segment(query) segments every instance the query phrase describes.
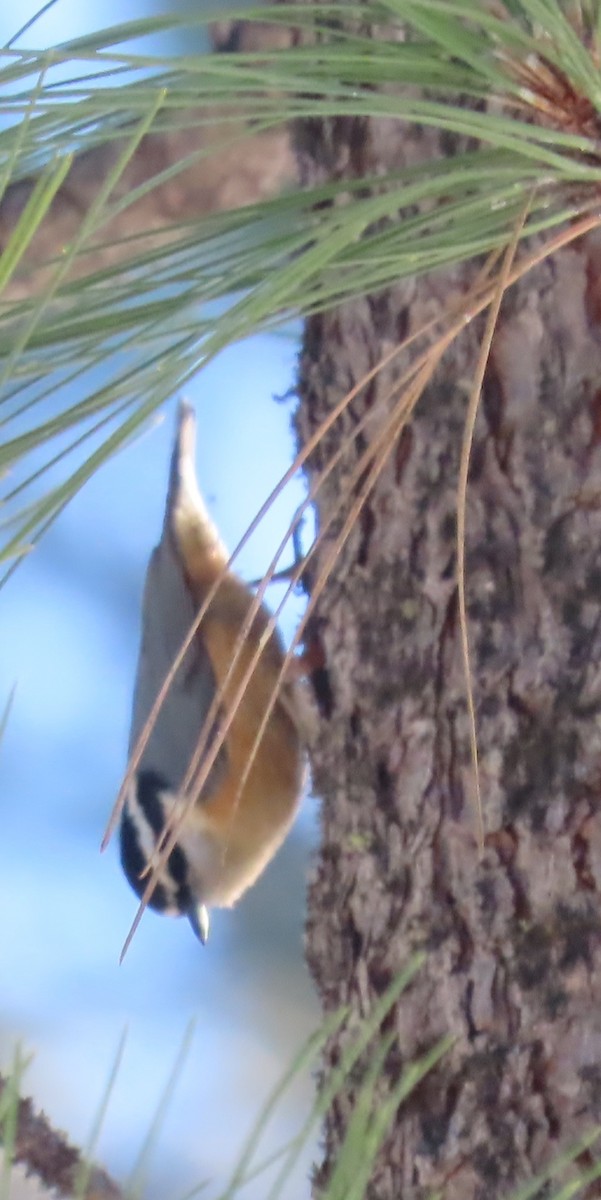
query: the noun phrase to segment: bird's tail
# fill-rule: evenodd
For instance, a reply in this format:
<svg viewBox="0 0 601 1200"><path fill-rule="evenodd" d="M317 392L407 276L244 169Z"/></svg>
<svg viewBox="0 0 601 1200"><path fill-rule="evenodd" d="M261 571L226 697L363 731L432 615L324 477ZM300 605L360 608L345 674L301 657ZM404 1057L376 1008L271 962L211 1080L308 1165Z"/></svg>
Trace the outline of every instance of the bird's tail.
<svg viewBox="0 0 601 1200"><path fill-rule="evenodd" d="M210 516L198 485L195 460L196 438L196 420L193 408L185 401L181 401L178 409L177 428L171 463L163 533L169 534L174 542L186 574L191 580L204 585L214 579L228 561L228 552Z"/></svg>

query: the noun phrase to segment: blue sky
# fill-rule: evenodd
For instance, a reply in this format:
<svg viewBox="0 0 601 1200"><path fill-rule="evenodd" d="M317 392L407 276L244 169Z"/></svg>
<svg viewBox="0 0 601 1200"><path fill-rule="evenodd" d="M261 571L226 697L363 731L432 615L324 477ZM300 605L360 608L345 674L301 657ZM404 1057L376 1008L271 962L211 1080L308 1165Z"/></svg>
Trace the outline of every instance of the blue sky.
<svg viewBox="0 0 601 1200"><path fill-rule="evenodd" d="M97 1156L121 1179L131 1168L190 1020L196 1021L192 1043L150 1167L146 1196L170 1200L208 1177L208 1196L216 1195L261 1104L320 1015L301 955L305 874L315 826L310 801L283 850L262 879L233 912L214 914L210 944L203 950L186 924L147 913L122 968L117 957L137 904L118 866L115 845L100 857L99 843L124 767L139 630L139 607L147 558L160 533L174 420L175 398L138 441L115 458L84 489L0 594L0 705L16 682L15 700L0 753L3 835L0 845L0 956L0 1064L9 1064L16 1039L35 1052L27 1086L52 1120L76 1141L86 1141L124 1027L128 1040ZM234 348L198 376L185 393L197 409L199 433L198 467L202 488L226 543L233 547L292 457L291 404L274 402L294 382L296 347L293 337L260 338ZM150 11L132 3L87 5L60 0L26 42L38 45L80 34L97 19L105 24ZM299 484L278 506L241 559L241 572L250 578L261 573L302 494ZM264 1153L282 1144L300 1124L313 1092L306 1077L282 1111ZM302 1197L307 1157L285 1195ZM242 1193L251 1200L265 1200L263 1180ZM298 599L283 631L289 636L301 607ZM0 33L10 35L2 15Z"/></svg>

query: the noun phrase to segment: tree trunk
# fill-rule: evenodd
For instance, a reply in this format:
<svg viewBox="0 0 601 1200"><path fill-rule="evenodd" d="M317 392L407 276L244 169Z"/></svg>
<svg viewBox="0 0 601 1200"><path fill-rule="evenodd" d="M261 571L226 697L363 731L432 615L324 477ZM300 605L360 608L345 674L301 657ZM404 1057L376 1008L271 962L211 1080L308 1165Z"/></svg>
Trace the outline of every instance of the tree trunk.
<svg viewBox="0 0 601 1200"><path fill-rule="evenodd" d="M505 1197L593 1127L601 1115L601 981L600 658L601 348L595 323L591 246L564 251L510 291L504 301L477 421L468 494L466 581L486 839L484 856L478 854L455 575L457 475L466 399L483 325L476 323L455 343L398 442L317 607L316 621L324 647L328 697L313 758L314 787L322 797L322 843L309 894L308 957L326 1012L346 1003L359 1020L417 948L427 950L426 964L394 1012L398 1041L380 1085L385 1096L402 1067L450 1032L454 1047L400 1110L368 1189L369 1200L413 1200L439 1192L447 1200ZM300 441L392 346L466 289L467 271L408 283L308 321L300 367ZM443 151L434 133L340 120L300 131L301 154L308 181L375 170ZM396 368L388 368L363 390L310 463L311 478L369 407L377 430ZM357 1092L353 1077L329 1111L317 1195L331 1174ZM318 523L323 524L372 431L368 425L317 501ZM329 1044L322 1070L338 1062L349 1028Z"/></svg>

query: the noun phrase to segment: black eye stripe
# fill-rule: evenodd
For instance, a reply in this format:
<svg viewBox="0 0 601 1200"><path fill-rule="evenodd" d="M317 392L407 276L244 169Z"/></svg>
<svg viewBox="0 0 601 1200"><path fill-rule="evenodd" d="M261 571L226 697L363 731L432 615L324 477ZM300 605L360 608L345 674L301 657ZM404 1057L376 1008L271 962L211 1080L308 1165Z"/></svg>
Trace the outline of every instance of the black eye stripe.
<svg viewBox="0 0 601 1200"><path fill-rule="evenodd" d="M185 855L180 846L176 844L169 856L167 867L170 879L177 888L175 900L180 912L187 913L191 907L194 900L188 883L188 865Z"/></svg>
<svg viewBox="0 0 601 1200"><path fill-rule="evenodd" d="M145 866L144 856L139 845L136 828L126 809L122 817L120 829L120 839L121 861L129 880L138 878Z"/></svg>
<svg viewBox="0 0 601 1200"><path fill-rule="evenodd" d="M124 872L135 893L140 897L146 887L147 879L140 878L146 866L146 861L138 840L138 833L135 825L128 813L124 812L120 828L120 841L121 861ZM167 891L163 885L159 883L154 889L148 905L158 911L163 911L171 905Z"/></svg>
<svg viewBox="0 0 601 1200"><path fill-rule="evenodd" d="M186 885L188 874L187 862L184 854L180 847L176 844L170 854L167 863L170 875L174 882L179 885Z"/></svg>
<svg viewBox="0 0 601 1200"><path fill-rule="evenodd" d="M166 782L156 771L143 771L137 777L137 798L155 838L155 843L162 833L165 825L165 813L163 804L159 793L168 791L168 786ZM168 870L172 880L178 885L185 885L187 881L188 870L185 856L180 847L176 844L170 854L167 863Z"/></svg>
<svg viewBox="0 0 601 1200"><path fill-rule="evenodd" d="M160 798L160 793L169 791L168 782L156 772L149 770L144 770L137 775L136 788L137 799L146 819L156 838L162 833L165 822L163 805Z"/></svg>
<svg viewBox="0 0 601 1200"><path fill-rule="evenodd" d="M165 809L168 802L163 800L161 793L168 794L169 789L166 781L157 771L145 770L137 775L135 790L130 802L131 807L126 806L123 813L120 832L121 860L124 871L134 891L140 898L148 880L140 878L146 867L150 841L155 847L165 826ZM181 847L175 844L161 873L161 882L157 883L148 905L158 911L172 910L187 913L192 905L193 897L188 881L188 866L186 856ZM144 828L148 831L145 837Z"/></svg>

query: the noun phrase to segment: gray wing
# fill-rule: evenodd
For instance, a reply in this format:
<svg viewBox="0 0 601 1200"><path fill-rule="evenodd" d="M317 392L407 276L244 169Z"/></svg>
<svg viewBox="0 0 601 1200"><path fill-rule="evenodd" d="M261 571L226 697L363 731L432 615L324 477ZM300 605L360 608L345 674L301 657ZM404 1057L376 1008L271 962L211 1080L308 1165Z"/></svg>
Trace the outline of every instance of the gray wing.
<svg viewBox="0 0 601 1200"><path fill-rule="evenodd" d="M168 533L164 532L162 540L152 553L147 572L142 611L142 636L134 694L129 753L133 751L155 700L190 628L197 610L178 557ZM165 698L137 770L153 770L163 777L172 791L179 789L193 755L215 692L215 680L211 662L200 637L196 635ZM226 765L226 752L222 750L203 790L206 799L213 791Z"/></svg>

